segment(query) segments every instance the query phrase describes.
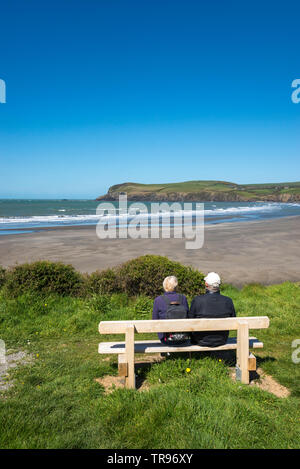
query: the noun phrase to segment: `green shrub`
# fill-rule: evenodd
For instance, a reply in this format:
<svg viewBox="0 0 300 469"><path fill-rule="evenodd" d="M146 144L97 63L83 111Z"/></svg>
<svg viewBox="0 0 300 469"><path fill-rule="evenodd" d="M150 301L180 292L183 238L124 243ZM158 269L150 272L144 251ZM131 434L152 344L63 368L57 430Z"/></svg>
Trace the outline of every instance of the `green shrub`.
<svg viewBox="0 0 300 469"><path fill-rule="evenodd" d="M0 287L1 289L4 284L6 279L6 271L1 265L0 268Z"/></svg>
<svg viewBox="0 0 300 469"><path fill-rule="evenodd" d="M152 298L163 293L162 283L166 276L175 275L179 281L178 291L188 296L194 296L204 292L204 278L203 274L192 268L170 260L166 257L154 255L146 255L131 260L115 268L110 268L90 274L83 275L75 270L72 266L58 262L40 261L18 265L7 271L0 270L0 287L5 278L4 292L10 297L16 297L30 291L48 295L52 293L61 295L82 296L117 295L117 301L122 303L121 307L126 306L127 296L146 296Z"/></svg>
<svg viewBox="0 0 300 469"><path fill-rule="evenodd" d="M119 280L116 273L117 272L113 269L110 268L102 271L97 271L87 276L85 286L86 294L97 294L95 295L104 294L110 294L119 292L120 290Z"/></svg>
<svg viewBox="0 0 300 469"><path fill-rule="evenodd" d="M28 291L37 292L43 294L47 294L56 293L60 295L79 295L83 284L83 278L81 274L75 270L73 266L64 264L59 262L37 261L37 262L21 264L7 271L4 289L5 293L10 297L16 297Z"/></svg>
<svg viewBox="0 0 300 469"><path fill-rule="evenodd" d="M119 267L116 272L118 277L121 290L131 296L145 295L152 297L159 295L163 293L163 281L166 276L175 275L178 279L178 291L190 296L194 296L203 293L205 289L204 284L204 275L198 271L190 267L185 266L177 262L172 261L165 257L156 255L145 255L126 262Z"/></svg>

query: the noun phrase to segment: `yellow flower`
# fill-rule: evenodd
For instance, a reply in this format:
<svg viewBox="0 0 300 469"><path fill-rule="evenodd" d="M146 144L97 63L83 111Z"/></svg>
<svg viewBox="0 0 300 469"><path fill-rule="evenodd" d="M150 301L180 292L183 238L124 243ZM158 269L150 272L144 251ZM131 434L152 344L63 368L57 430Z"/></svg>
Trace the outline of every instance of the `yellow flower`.
<svg viewBox="0 0 300 469"><path fill-rule="evenodd" d="M192 370L190 368L186 368L186 372L188 373Z"/></svg>
<svg viewBox="0 0 300 469"><path fill-rule="evenodd" d="M37 359L39 356L38 352L36 355Z"/></svg>
<svg viewBox="0 0 300 469"><path fill-rule="evenodd" d="M45 304L45 308L47 305L48 304Z"/></svg>

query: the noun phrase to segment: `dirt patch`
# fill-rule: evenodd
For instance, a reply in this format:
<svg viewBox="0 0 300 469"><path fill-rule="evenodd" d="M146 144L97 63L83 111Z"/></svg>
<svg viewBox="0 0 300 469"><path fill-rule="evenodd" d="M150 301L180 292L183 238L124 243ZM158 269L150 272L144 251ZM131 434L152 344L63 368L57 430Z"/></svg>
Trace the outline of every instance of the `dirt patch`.
<svg viewBox="0 0 300 469"><path fill-rule="evenodd" d="M289 397L290 393L289 389L277 382L272 376L268 375L260 368L258 368L257 371L258 379L254 379L254 380L250 382L250 385L258 387L273 394L278 397L283 398Z"/></svg>
<svg viewBox="0 0 300 469"><path fill-rule="evenodd" d="M113 376L108 376L108 375L102 378L96 378L95 381L103 386L106 394L110 393L117 389L125 387L125 377ZM136 372L141 368L148 366L149 364L158 363L166 359L160 354L155 354L153 355L147 355L140 359L138 357L135 361L135 370ZM139 376L136 376L136 389L139 391L144 391L149 389L150 385L144 379ZM110 360L110 357L101 360L106 361Z"/></svg>
<svg viewBox="0 0 300 469"><path fill-rule="evenodd" d="M125 386L125 379L124 377L112 376L106 376L102 378L96 378L95 381L104 387L105 393L105 394L109 394L115 390L120 388L124 388Z"/></svg>
<svg viewBox="0 0 300 469"><path fill-rule="evenodd" d="M0 362L0 391L5 391L9 389L9 388L13 386L13 380L9 380L9 371L14 368L21 364L23 365L29 363L32 358L30 355L22 351L14 353L9 353L8 351L5 357L5 362Z"/></svg>
<svg viewBox="0 0 300 469"><path fill-rule="evenodd" d="M250 386L253 386L271 393L280 398L286 398L290 396L290 391L285 387L279 383L271 376L266 374L261 368L257 368L257 372L250 372ZM235 368L230 368L230 376L235 382Z"/></svg>
<svg viewBox="0 0 300 469"><path fill-rule="evenodd" d="M102 378L96 378L95 381L104 387L105 393L105 394L109 394L116 390L116 389L125 388L125 379L124 377L114 376L106 376ZM150 389L150 385L144 380L139 379L137 376L136 381L136 389L139 391L145 391Z"/></svg>

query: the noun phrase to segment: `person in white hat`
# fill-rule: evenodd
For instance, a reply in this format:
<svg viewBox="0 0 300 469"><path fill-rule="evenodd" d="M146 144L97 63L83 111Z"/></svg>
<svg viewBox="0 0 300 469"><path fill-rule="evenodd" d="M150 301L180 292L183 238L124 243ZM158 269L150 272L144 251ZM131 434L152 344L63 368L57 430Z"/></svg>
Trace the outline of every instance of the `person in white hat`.
<svg viewBox="0 0 300 469"><path fill-rule="evenodd" d="M192 302L190 310L188 314L188 318L216 318L235 317L236 314L232 299L226 296L220 294L220 290L221 280L219 275L214 272L209 272L205 278L206 293L195 297ZM201 332L194 332L192 335L192 343L204 346L213 347L224 345L227 341L229 333L228 331L205 331Z"/></svg>
<svg viewBox="0 0 300 469"><path fill-rule="evenodd" d="M214 290L217 291L220 289L221 280L219 275L218 274L214 272L209 272L205 278L204 277L206 288L207 290L212 291Z"/></svg>

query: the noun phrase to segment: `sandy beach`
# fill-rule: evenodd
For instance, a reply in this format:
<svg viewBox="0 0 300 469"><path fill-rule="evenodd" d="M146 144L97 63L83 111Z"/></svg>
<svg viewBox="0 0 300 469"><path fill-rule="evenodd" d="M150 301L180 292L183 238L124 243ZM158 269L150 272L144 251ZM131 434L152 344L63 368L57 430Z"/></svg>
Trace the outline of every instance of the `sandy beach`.
<svg viewBox="0 0 300 469"><path fill-rule="evenodd" d="M279 283L286 280L295 281L300 281L300 245L299 241L300 225L300 217L287 217L273 220L211 225L205 226L205 235L204 246L197 250L186 250L184 239L112 239L100 240L96 235L95 226L76 226L39 229L39 232L0 236L0 265L7 267L20 263L42 260L60 261L72 264L77 269L83 272L91 272L113 266L135 257L146 254L154 254L163 255L187 265L191 265L205 273L209 271L216 271L221 275L224 282L239 286L253 282L259 282L265 284Z"/></svg>

